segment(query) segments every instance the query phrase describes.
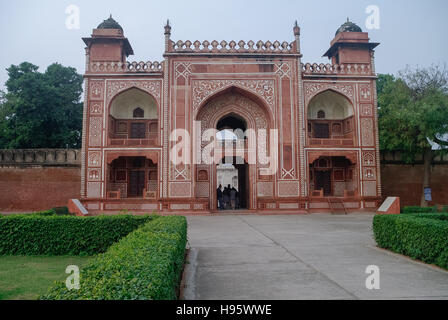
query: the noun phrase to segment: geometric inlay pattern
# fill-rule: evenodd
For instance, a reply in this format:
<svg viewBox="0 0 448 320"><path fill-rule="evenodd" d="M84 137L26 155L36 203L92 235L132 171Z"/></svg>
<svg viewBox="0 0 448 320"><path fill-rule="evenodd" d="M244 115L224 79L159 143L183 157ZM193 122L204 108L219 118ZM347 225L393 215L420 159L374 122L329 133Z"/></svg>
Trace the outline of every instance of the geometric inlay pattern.
<svg viewBox="0 0 448 320"><path fill-rule="evenodd" d="M239 80L231 79L229 80L194 80L192 85L193 95L193 110L196 110L206 99L222 89L233 86L236 86L244 88L262 98L269 106L272 111L274 110L274 80Z"/></svg>

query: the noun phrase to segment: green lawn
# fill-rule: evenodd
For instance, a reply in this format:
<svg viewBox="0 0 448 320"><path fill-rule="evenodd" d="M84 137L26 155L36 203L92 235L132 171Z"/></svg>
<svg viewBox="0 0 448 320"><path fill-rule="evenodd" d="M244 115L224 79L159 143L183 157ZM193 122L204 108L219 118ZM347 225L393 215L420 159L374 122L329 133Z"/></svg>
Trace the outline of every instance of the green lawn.
<svg viewBox="0 0 448 320"><path fill-rule="evenodd" d="M0 256L0 300L32 300L37 298L40 294L45 293L55 280L65 280L69 275L65 273L67 265L76 265L81 268L92 257L68 256Z"/></svg>

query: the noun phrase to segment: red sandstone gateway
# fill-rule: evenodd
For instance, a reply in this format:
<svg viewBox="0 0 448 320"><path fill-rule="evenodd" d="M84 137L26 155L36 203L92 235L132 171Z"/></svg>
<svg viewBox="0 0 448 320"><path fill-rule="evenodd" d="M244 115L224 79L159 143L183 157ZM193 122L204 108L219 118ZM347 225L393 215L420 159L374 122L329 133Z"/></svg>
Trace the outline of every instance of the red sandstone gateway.
<svg viewBox="0 0 448 320"><path fill-rule="evenodd" d="M169 21L165 27L165 49L163 62L131 63L126 60L133 50L120 25L111 17L94 29L91 37L83 39L86 44L86 60L82 163L81 202L89 212L130 210L137 212L165 211L170 212L217 212L218 163L204 161L204 152L212 144L214 157L226 148L219 158L234 168L240 209L286 212L375 209L381 197L374 57L374 48L379 44L370 42L367 34L349 20L339 28L326 54L332 64L310 64L301 62L300 29L297 24L293 28L294 38L293 42L215 41L172 41ZM240 138L203 140L203 136L211 128L220 133L235 130L251 132L259 139ZM183 130L190 135L182 142L189 147L178 153L172 151L181 139L171 137L174 130ZM259 159L262 154L269 156L270 164L275 164L275 171L266 170L269 165ZM178 157L197 161L178 161ZM248 160L255 155L255 161Z"/></svg>

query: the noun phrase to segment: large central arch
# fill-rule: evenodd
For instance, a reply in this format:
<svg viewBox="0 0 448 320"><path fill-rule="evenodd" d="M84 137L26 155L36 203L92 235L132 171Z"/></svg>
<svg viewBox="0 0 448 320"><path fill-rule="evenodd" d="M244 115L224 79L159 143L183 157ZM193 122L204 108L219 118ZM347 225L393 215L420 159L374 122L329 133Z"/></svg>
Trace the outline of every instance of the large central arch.
<svg viewBox="0 0 448 320"><path fill-rule="evenodd" d="M245 91L238 88L230 88L225 91L211 97L201 106L196 115L195 120L200 123L201 131L196 133L202 137L204 133L207 129L218 129L225 118L230 116L239 118L245 125L245 129L252 129L256 137L260 129L266 130L266 139L259 141L255 141L255 139L248 139L247 144L244 144L244 150L240 150L240 154L244 154L243 159L248 166L248 182L249 186L247 194L247 209L257 209L257 181L259 169L264 167L259 160L259 156L255 156L255 163L250 163L249 158L252 155L259 155L258 150L262 147L269 151L269 129L273 127L273 119L268 107L255 96L251 93ZM196 165L195 194L196 197L208 197L210 202L210 208L214 211L217 207L217 197L216 193L217 173L217 168L216 164L208 164L202 163ZM211 142L202 141L196 145L196 154L202 155L203 150Z"/></svg>

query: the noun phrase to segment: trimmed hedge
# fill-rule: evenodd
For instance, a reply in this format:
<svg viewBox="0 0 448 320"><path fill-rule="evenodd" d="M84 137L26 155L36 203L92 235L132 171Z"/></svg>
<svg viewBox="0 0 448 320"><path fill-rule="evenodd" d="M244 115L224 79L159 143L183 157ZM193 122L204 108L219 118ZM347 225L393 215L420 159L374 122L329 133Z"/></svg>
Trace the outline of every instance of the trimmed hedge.
<svg viewBox="0 0 448 320"><path fill-rule="evenodd" d="M435 264L441 267L448 269L448 214L411 214L409 215L376 215L373 220L373 230L375 239L379 247L403 254L430 264Z"/></svg>
<svg viewBox="0 0 448 320"><path fill-rule="evenodd" d="M128 215L83 217L51 215L52 210L36 214L0 216L0 255L92 255L104 252L114 243L154 217L155 216L134 216Z"/></svg>
<svg viewBox="0 0 448 320"><path fill-rule="evenodd" d="M434 213L438 212L437 208L436 206L432 207L427 207L411 206L407 206L402 209L402 213L404 214L415 213Z"/></svg>
<svg viewBox="0 0 448 320"><path fill-rule="evenodd" d="M410 215L419 218L426 218L431 219L448 221L448 213L419 213L418 214L414 214Z"/></svg>
<svg viewBox="0 0 448 320"><path fill-rule="evenodd" d="M29 213L22 213L12 214L15 215L27 215L44 216L63 215L70 216L74 216L74 214L69 213L68 208L66 207L57 207L47 210ZM2 216L1 212L0 214L0 218Z"/></svg>
<svg viewBox="0 0 448 320"><path fill-rule="evenodd" d="M56 207L51 209L56 213L54 214L61 215L71 215L69 211L68 207Z"/></svg>
<svg viewBox="0 0 448 320"><path fill-rule="evenodd" d="M63 281L56 282L53 287L49 289L48 293L39 297L42 300L169 300L177 299L176 291L178 287L183 266L187 236L187 225L185 217L177 216L159 217L147 223L110 247L107 252L99 255L91 260L80 272L80 290L68 290Z"/></svg>

